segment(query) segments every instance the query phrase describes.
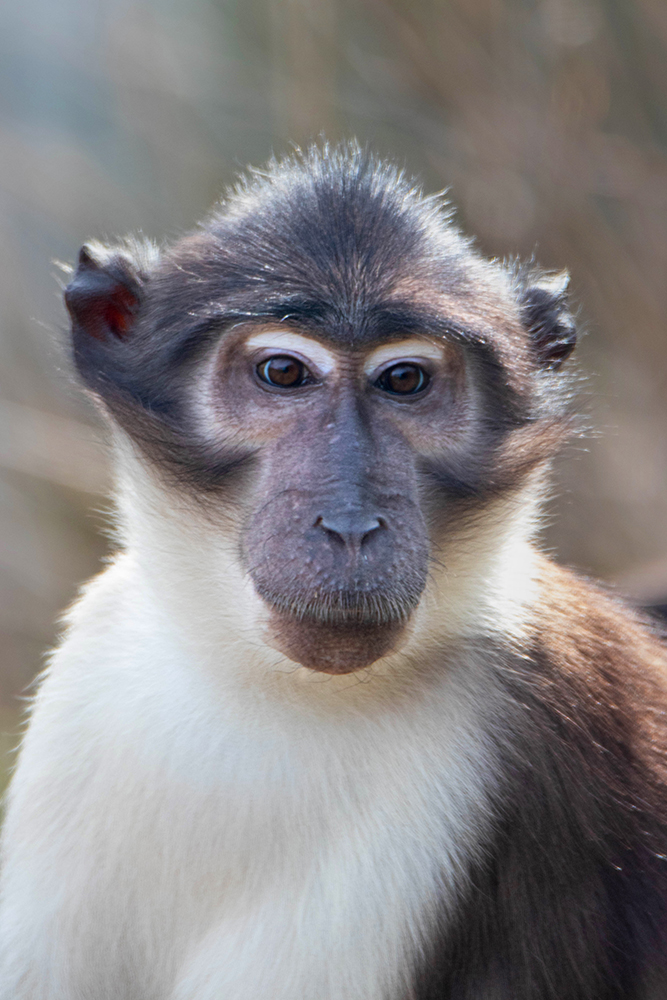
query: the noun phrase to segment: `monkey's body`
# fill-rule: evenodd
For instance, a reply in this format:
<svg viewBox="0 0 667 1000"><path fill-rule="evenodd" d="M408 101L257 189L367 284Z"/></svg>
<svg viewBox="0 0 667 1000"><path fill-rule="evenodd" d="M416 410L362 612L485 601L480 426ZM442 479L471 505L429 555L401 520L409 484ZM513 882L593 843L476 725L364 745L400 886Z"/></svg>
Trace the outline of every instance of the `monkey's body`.
<svg viewBox="0 0 667 1000"><path fill-rule="evenodd" d="M136 619L137 586L126 566L119 564L93 585L75 616L95 629L95 640L73 636L59 653L41 695L50 716L59 705L57 725L37 708L23 756L22 795L13 808L18 831L32 809L41 815L35 839L22 845L15 893L11 867L7 874L12 903L11 952L31 987L10 976L0 991L3 1000L84 997L106 1000L201 1000L205 998L365 1000L404 996L403 970L433 905L451 905L468 852L485 827L484 759L474 734L475 709L456 669L395 704L359 685L343 703L327 682L303 689L290 674L268 690L254 691L238 679L240 663L208 662L195 675L185 641L179 651L172 629L150 615ZM35 911L19 869L29 862L41 897L58 903ZM73 770L80 784L76 807L63 816L62 803ZM65 971L54 948L60 940L76 942ZM140 665L133 662L133 643L151 651ZM71 842L87 844L85 867ZM467 745L464 754L453 748L461 740Z"/></svg>
<svg viewBox="0 0 667 1000"><path fill-rule="evenodd" d="M253 192L162 265L123 250L104 258L85 250L69 293L79 370L114 418L123 554L85 590L39 692L9 797L0 914L0 1000L547 1000L662 1000L667 997L667 654L650 630L614 601L543 558L532 542L549 459L568 425L555 369L573 343L559 284L529 285L514 307L506 279L422 210L397 177L353 153L328 167L316 156L260 184L264 229ZM404 251L392 274L376 263L369 231L392 225ZM242 257L260 247L268 263L264 273Z"/></svg>
<svg viewBox="0 0 667 1000"><path fill-rule="evenodd" d="M142 607L145 580L127 555L92 583L72 615L72 629L41 690L23 753L8 836L20 840L6 874L4 1000L93 997L97 1000L253 1000L261 996L323 1000L435 1000L441 998L663 998L667 982L656 960L635 979L636 948L654 952L642 911L653 896L652 917L664 903L664 875L650 854L659 848L643 818L627 808L643 757L650 755L656 719L633 717L626 701L666 675L661 653L630 621L626 677L607 677L603 662L585 682L601 717L581 722L581 681L559 676L552 663L524 663L499 644L463 640L442 652L438 670L427 669L409 689L391 673L371 685L344 678L303 678L295 672L253 679L252 653L241 648L225 662L173 617L175 608ZM581 587L575 648L619 643L618 609ZM512 728L524 712L549 716L552 729L539 747L524 746ZM600 694L613 683L618 716L611 727ZM576 783L561 800L548 802L549 785L565 778ZM598 811L620 828L600 841ZM498 780L499 760L513 760L513 773ZM519 783L523 799L506 803L507 789ZM617 769L613 802L605 779ZM223 617L221 631L235 631Z"/></svg>

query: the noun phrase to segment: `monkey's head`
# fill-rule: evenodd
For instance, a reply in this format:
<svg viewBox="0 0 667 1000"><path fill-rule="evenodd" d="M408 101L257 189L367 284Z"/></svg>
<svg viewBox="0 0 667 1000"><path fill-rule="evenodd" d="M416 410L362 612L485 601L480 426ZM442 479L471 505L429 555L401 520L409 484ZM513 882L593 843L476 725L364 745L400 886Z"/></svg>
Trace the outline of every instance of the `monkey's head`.
<svg viewBox="0 0 667 1000"><path fill-rule="evenodd" d="M225 537L239 576L264 609L264 640L297 664L329 673L346 673L368 665L401 646L427 593L434 565L450 573L447 539L465 536L471 552L483 513L518 494L534 471L544 466L557 448L567 422L561 365L575 345L574 326L565 301L566 280L483 260L453 226L441 202L423 197L398 171L353 148L316 151L276 165L242 183L197 231L161 253L148 244L128 241L113 247L85 245L65 296L72 321L74 358L80 375L162 491L161 510L172 509L172 525L196 516Z"/></svg>

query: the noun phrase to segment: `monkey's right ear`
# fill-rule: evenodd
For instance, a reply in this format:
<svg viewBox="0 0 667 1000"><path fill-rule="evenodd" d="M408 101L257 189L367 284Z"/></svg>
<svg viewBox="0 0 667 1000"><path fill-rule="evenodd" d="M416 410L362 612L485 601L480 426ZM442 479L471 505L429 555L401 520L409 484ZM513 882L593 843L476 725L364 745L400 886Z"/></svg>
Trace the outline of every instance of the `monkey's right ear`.
<svg viewBox="0 0 667 1000"><path fill-rule="evenodd" d="M521 281L520 298L521 318L530 335L534 351L540 364L544 367L554 369L559 367L567 359L574 349L577 338L575 321L568 304L567 293L570 275L566 272L551 275L528 273Z"/></svg>
<svg viewBox="0 0 667 1000"><path fill-rule="evenodd" d="M76 270L64 293L65 302L72 320L72 329L75 346L83 346L80 342L91 339L103 343L126 339L130 334L143 299L150 267L157 259L157 250L151 243L127 242L119 246L109 248L97 243L85 244L80 251Z"/></svg>

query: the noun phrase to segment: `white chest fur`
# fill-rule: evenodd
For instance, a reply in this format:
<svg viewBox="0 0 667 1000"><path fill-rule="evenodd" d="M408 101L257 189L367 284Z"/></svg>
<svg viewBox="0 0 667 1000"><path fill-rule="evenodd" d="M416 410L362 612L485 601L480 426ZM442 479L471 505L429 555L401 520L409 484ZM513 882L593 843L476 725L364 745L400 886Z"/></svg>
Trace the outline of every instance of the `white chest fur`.
<svg viewBox="0 0 667 1000"><path fill-rule="evenodd" d="M487 776L491 768L477 716L483 679L475 663L449 664L437 675L406 680L382 674L364 682L303 679L304 670L277 674L269 684L239 683L239 663L229 672L223 660L192 669L176 632L126 611L132 593L131 568L120 563L94 584L75 613L75 623L41 691L19 769L5 835L2 1000L63 1000L76 996L120 1000L391 1000L404 996L409 963L427 934L437 907L441 916L454 902L466 863L484 835Z"/></svg>

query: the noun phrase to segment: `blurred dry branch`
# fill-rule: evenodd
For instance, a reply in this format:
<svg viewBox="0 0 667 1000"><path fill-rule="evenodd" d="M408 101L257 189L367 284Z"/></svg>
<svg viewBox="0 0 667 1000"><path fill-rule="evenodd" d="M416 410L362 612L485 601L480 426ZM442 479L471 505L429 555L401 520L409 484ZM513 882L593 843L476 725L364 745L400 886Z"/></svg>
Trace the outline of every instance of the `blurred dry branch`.
<svg viewBox="0 0 667 1000"><path fill-rule="evenodd" d="M667 546L667 5L662 0L233 0L25 0L4 7L0 19L0 619L0 704L9 705L40 665L40 653L53 639L57 610L74 596L77 582L94 571L105 548L87 508L108 483L104 451L96 446L96 418L71 386L63 337L49 333L65 325L51 260L73 260L82 240L140 229L159 239L179 234L204 211L240 168L325 134L333 140L354 134L420 175L429 190L448 187L462 223L491 255L535 255L546 267L570 268L587 335L578 351L583 369L593 375L588 406L599 433L563 461L558 471L560 492L546 540L565 560L607 577L646 575L632 585L637 593L658 592Z"/></svg>

